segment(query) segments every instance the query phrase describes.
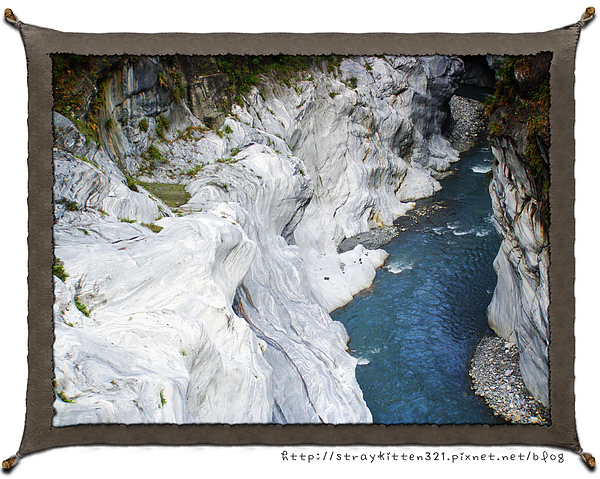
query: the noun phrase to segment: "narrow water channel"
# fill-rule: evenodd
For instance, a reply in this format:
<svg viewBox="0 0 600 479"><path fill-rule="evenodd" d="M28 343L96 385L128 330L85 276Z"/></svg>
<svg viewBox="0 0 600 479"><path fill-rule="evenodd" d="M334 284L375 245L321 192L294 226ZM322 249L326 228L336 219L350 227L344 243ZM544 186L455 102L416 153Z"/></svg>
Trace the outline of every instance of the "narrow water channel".
<svg viewBox="0 0 600 479"><path fill-rule="evenodd" d="M401 219L402 234L384 247L390 255L385 266L379 270L371 289L356 296L352 302L332 313L332 317L344 324L351 338L351 353L360 360L355 374L377 424L492 424L501 422L471 390L468 372L468 363L474 347L481 337L490 332L485 313L497 281L492 264L500 244L500 239L494 228L488 186L493 157L487 145L474 151L462 154L453 174L442 181L443 189L434 197L418 202L414 216Z"/></svg>

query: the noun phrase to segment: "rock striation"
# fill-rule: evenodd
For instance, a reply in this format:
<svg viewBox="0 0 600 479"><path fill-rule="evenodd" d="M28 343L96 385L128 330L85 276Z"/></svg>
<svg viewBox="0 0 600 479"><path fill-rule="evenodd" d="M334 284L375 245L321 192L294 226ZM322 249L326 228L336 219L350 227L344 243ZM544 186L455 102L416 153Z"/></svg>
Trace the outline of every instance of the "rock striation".
<svg viewBox="0 0 600 479"><path fill-rule="evenodd" d="M494 264L499 279L488 312L489 325L502 338L518 346L520 369L525 385L532 395L545 406L549 406L549 366L548 362L549 330L548 318L549 290L548 270L550 259L548 228L550 218L548 197L549 177L548 155L549 141L548 109L549 105L548 75L550 59L545 53L537 56L506 60L491 108L490 125L490 141L496 161L490 186L496 226L503 240Z"/></svg>
<svg viewBox="0 0 600 479"><path fill-rule="evenodd" d="M338 253L341 241L377 227L388 226L414 206L413 200L432 195L441 188L438 180L459 156L445 136L449 121L448 103L462 75L463 63L455 57L350 57L333 66L324 59L307 59L305 69L288 76L266 71L244 79L227 62L198 57L114 57L89 64L85 75L59 83L55 119L55 217L54 238L58 269L55 278L55 426L88 423L356 423L373 421L355 377L356 360L347 353L348 333L327 314L351 300L353 295L369 286L388 254L358 243ZM79 70L55 62L71 75Z"/></svg>

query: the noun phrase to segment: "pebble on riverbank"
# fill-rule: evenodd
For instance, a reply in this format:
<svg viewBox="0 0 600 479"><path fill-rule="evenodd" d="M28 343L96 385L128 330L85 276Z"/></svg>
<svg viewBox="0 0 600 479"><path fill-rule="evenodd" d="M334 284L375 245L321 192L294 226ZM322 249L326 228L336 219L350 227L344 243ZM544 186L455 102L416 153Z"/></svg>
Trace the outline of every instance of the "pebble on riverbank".
<svg viewBox="0 0 600 479"><path fill-rule="evenodd" d="M495 414L501 416L509 422L514 423L546 425L550 425L550 413L549 409L533 398L526 389L520 372L518 349L514 343L510 343L495 335L488 335L483 338L476 347L470 366L470 375L472 379L472 387L476 395L482 396Z"/></svg>

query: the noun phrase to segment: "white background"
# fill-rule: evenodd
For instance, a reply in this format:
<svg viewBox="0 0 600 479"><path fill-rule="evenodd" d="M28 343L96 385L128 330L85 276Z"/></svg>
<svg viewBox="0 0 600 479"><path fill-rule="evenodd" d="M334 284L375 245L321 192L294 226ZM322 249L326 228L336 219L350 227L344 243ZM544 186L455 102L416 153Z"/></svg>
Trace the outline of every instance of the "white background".
<svg viewBox="0 0 600 479"><path fill-rule="evenodd" d="M133 2L106 0L90 2L72 1L7 0L2 9L9 5L24 22L59 30L96 32L115 31L161 32L166 31L205 32L308 32L415 32L544 31L575 23L588 5L588 0L561 2L510 0L487 2L469 0L408 2L385 0L373 2L306 0L294 4L275 0L190 2L180 0ZM61 478L138 477L207 477L211 476L255 478L273 474L291 478L336 476L345 477L437 475L456 477L484 474L486 478L534 475L569 477L588 476L588 472L578 456L567 450L539 447L340 447L332 448L337 452L415 452L436 451L448 454L514 453L563 454L563 464L526 462L504 463L390 463L386 464L281 462L282 447L195 447L73 447L56 449L27 456L11 474L25 478L56 476ZM27 297L27 187L26 164L27 120L26 59L18 32L4 22L0 27L0 164L2 168L0 187L0 306L0 459L7 458L19 449L25 414L27 330L26 325ZM597 226L597 186L600 173L598 149L600 98L598 91L600 27L598 19L584 28L577 53L576 192L576 306L576 406L579 437L583 448L600 456L599 421L596 405L599 324L596 304L599 258L595 245ZM293 452L323 453L326 448L309 446L284 448Z"/></svg>

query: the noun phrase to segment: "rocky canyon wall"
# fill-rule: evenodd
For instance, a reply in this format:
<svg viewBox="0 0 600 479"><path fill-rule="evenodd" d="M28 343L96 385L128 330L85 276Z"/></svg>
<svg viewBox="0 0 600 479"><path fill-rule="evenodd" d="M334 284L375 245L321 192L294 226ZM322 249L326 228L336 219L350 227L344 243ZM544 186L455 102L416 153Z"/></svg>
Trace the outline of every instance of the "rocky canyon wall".
<svg viewBox="0 0 600 479"><path fill-rule="evenodd" d="M343 326L328 315L370 284L387 255L383 250L368 250L361 245L340 254L336 248L342 240L377 226L388 225L413 206L413 201L440 190L439 178L459 156L443 134L448 122L448 102L463 71L460 59L444 57L277 58L249 58L249 63L230 57L57 57L55 61L55 307L55 426L97 422L136 423L355 423L373 420L355 378L356 360L347 353L348 336Z"/></svg>
<svg viewBox="0 0 600 479"><path fill-rule="evenodd" d="M550 54L541 53L536 56L506 59L500 72L494 100L487 108L490 114L489 139L496 159L490 189L497 228L503 239L501 247L494 264L498 277L498 283L488 310L489 324L498 335L517 345L519 352L519 365L524 382L531 394L545 406L549 406L549 366L548 362L549 330L548 316L549 296L548 270L550 259L550 246L548 242L548 230L550 219L548 193L550 178L548 159L550 139L548 113L550 97L549 78Z"/></svg>

